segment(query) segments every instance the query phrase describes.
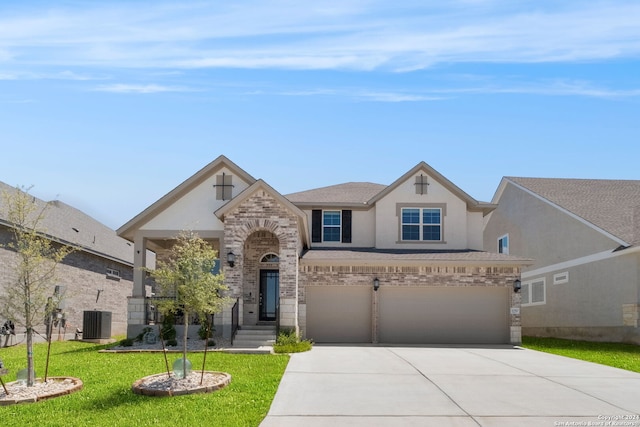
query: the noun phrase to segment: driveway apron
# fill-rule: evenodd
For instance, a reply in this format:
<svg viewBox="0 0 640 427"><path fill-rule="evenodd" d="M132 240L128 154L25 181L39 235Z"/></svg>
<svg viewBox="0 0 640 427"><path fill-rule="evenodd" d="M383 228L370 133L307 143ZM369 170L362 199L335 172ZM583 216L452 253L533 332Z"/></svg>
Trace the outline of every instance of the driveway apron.
<svg viewBox="0 0 640 427"><path fill-rule="evenodd" d="M512 346L389 347L379 346L315 346L312 351L292 355L270 410L260 427L373 426L601 426L640 426L640 374Z"/></svg>

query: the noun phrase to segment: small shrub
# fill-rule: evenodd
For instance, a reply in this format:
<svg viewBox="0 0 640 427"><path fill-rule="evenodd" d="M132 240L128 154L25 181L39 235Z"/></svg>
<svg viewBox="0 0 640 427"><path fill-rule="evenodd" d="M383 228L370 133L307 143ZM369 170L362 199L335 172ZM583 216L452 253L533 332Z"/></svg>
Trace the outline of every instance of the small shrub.
<svg viewBox="0 0 640 427"><path fill-rule="evenodd" d="M217 343L213 340L208 340L207 345L209 347L214 347L216 344Z"/></svg>
<svg viewBox="0 0 640 427"><path fill-rule="evenodd" d="M125 347L129 347L133 346L134 342L134 340L130 338L125 338L120 341L120 346Z"/></svg>
<svg viewBox="0 0 640 427"><path fill-rule="evenodd" d="M200 339L204 340L213 337L213 334L215 330L216 329L212 327L208 332L209 332L207 337L207 326L208 328L207 322L204 322L200 327L198 330L198 334L200 338Z"/></svg>
<svg viewBox="0 0 640 427"><path fill-rule="evenodd" d="M146 328L143 328L142 332L135 337L135 341L138 342L142 342L146 333L152 332L152 328L148 327L144 327Z"/></svg>
<svg viewBox="0 0 640 427"><path fill-rule="evenodd" d="M169 346L174 347L178 345L177 340L174 338L166 341L168 347Z"/></svg>
<svg viewBox="0 0 640 427"><path fill-rule="evenodd" d="M176 340L177 333L174 324L174 316L169 314L169 315L164 316L161 329L162 338L167 341Z"/></svg>
<svg viewBox="0 0 640 427"><path fill-rule="evenodd" d="M287 330L282 330L279 334L273 347L274 353L294 353L308 351L312 349L312 342L309 340L301 340L296 332L292 328Z"/></svg>

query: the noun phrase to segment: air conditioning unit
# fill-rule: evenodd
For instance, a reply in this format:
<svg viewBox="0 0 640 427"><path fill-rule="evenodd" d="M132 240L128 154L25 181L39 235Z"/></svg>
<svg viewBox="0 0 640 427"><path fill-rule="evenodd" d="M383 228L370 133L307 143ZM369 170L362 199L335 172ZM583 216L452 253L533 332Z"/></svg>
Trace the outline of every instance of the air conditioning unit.
<svg viewBox="0 0 640 427"><path fill-rule="evenodd" d="M111 334L112 312L106 311L83 311L83 328L82 335L83 339L111 339Z"/></svg>

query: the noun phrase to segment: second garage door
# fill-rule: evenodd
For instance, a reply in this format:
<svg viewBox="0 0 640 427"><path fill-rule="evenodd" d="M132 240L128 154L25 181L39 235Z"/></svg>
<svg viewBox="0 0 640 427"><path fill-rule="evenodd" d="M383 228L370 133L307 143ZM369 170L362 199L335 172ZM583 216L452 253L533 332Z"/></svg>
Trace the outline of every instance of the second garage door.
<svg viewBox="0 0 640 427"><path fill-rule="evenodd" d="M379 312L378 323L380 343L388 343L451 344L455 343L474 344L478 343L489 344L508 343L510 338L509 329L509 289L502 287L418 287L414 288L382 287L378 292Z"/></svg>

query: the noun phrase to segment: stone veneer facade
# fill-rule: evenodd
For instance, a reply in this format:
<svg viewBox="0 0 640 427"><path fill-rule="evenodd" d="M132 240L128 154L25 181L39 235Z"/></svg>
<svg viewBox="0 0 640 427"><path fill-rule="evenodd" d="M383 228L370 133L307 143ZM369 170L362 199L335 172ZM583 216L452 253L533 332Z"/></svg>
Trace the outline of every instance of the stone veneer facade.
<svg viewBox="0 0 640 427"><path fill-rule="evenodd" d="M226 215L224 220L225 252L232 252L237 256L234 267L225 266L225 282L229 288L229 295L234 298L239 298L241 318L240 324L246 324L244 317L250 310L244 308L246 294L255 292L260 257L269 252L276 252L280 259L278 264L280 285L279 289L280 301L280 326L298 330L298 306L297 302L298 284L298 260L302 247L299 231L298 217L287 209L265 190L260 189ZM265 236L269 239L265 245L257 244L255 233Z"/></svg>

